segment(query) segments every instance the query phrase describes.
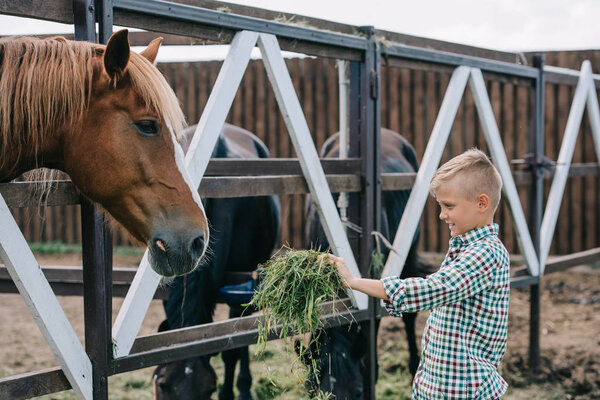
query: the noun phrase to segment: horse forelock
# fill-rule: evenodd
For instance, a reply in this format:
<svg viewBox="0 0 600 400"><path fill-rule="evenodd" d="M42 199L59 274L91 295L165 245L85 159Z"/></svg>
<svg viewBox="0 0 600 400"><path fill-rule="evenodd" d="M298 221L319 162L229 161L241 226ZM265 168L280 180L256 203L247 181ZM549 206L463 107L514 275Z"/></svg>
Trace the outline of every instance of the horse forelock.
<svg viewBox="0 0 600 400"><path fill-rule="evenodd" d="M178 138L182 133L186 125L185 118L178 99L164 77L156 67L142 55L132 52L129 64L126 71L129 75L133 88L147 105L151 109L155 110L158 114L164 118Z"/></svg>
<svg viewBox="0 0 600 400"><path fill-rule="evenodd" d="M0 170L10 172L22 155L27 151L37 155L45 138L54 130L65 124L76 126L89 106L93 73L93 59L103 54L105 46L87 42L70 41L60 37L45 39L29 37L0 38ZM176 134L180 133L185 125L185 118L175 95L163 76L152 63L139 54L132 52L126 72L129 76L132 87L148 107L152 109L168 123ZM12 165L7 165L9 153L12 157Z"/></svg>

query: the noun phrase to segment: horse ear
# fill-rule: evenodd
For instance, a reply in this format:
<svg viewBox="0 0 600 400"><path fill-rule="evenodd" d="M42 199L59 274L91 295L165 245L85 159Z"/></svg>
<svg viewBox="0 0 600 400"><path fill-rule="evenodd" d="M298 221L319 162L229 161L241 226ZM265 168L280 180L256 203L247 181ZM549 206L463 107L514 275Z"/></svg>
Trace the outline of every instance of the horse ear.
<svg viewBox="0 0 600 400"><path fill-rule="evenodd" d="M115 85L123 75L126 69L130 56L130 48L128 38L128 29L123 29L113 34L110 38L106 46L103 59L105 69L110 78L111 82Z"/></svg>
<svg viewBox="0 0 600 400"><path fill-rule="evenodd" d="M162 37L158 37L150 42L146 49L143 50L140 54L150 61L151 63L155 64L156 57L161 44L163 40L163 38Z"/></svg>

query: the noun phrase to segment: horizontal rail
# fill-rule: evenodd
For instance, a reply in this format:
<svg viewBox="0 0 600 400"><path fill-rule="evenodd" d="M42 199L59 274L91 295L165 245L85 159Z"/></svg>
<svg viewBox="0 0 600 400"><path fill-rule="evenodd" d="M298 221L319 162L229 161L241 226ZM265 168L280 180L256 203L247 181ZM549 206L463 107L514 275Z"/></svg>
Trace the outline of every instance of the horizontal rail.
<svg viewBox="0 0 600 400"><path fill-rule="evenodd" d="M163 363L175 361L255 344L258 338L258 322L264 317L260 314L230 320L160 333L137 338L130 355L114 360L112 373L116 374ZM369 310L348 310L334 313L333 303L327 303L322 306L323 316L321 320L325 328L344 325L354 322L359 322L369 319ZM271 329L268 335L268 340L281 339L281 326L276 326ZM337 311L349 306L349 299L336 303Z"/></svg>
<svg viewBox="0 0 600 400"><path fill-rule="evenodd" d="M177 0L177 3L139 0L114 0L114 21L116 25L135 27L152 31L187 37L197 37L222 43L225 38L233 36L226 31L232 32L242 29L256 28L262 26L265 32L277 34L282 42L282 49L293 51L298 42L307 41L306 54L320 55L330 57L327 48L338 47L360 47L353 53L360 53L365 47L359 43L367 41L357 35L358 26L347 25L305 16L279 12L223 2L203 2L203 8L191 6L196 0ZM384 38L386 45L384 50L388 55L451 65L456 65L457 59L447 58L448 54L466 54L470 58L493 61L497 59L508 65L521 58L519 53L497 51L380 30L376 30L376 36ZM6 1L0 2L0 13L24 17L48 20L68 24L73 24L73 15L72 0L47 0L33 6L28 2L18 2ZM546 78L548 82L574 85L579 71L545 66ZM191 20L191 15L184 15L189 8L201 14L208 29L213 31L197 29L203 21L182 23L180 16ZM169 17L180 23L162 23L160 15L170 14L169 7L174 8L174 15ZM412 49L421 49L427 52L440 52L440 57L432 60L428 53L412 52ZM158 15L154 17L148 14L147 4L154 6L150 12L158 11ZM522 75L519 70L524 67L514 63L516 75ZM341 39L320 44L331 37ZM349 59L355 59L358 54L348 54ZM466 59L467 65L479 67ZM593 76L598 88L598 76ZM343 55L334 54L333 57L343 58ZM210 15L211 10L218 15ZM295 26L294 22L305 26ZM229 11L220 13L219 9ZM447 52L449 47L454 53ZM508 69L501 68L506 74ZM315 44L310 48L310 42ZM144 14L147 18L140 18Z"/></svg>
<svg viewBox="0 0 600 400"><path fill-rule="evenodd" d="M199 190L200 197L221 198L254 196L302 194L309 193L308 187L297 160L218 160L212 159L207 172L211 174L226 174L222 176L207 176L202 179ZM17 182L0 184L0 193L5 199L9 207L35 207L41 205L55 206L80 204L81 199L80 194L70 181L57 181L49 192L42 193L37 190L38 184L34 182ZM347 192L360 192L362 188L361 179L356 170L358 162L354 159L342 160L331 160L323 159L322 161L332 193ZM416 173L382 173L381 177L383 191L412 189ZM600 176L600 165L593 163L572 164L569 173L569 177ZM532 183L531 173L527 171L513 171L516 185L528 185ZM254 175L267 173L272 171L280 171L296 173L288 175ZM544 179L552 179L553 171L547 170L544 175Z"/></svg>
<svg viewBox="0 0 600 400"><path fill-rule="evenodd" d="M568 175L570 177L599 176L600 176L600 164L594 163L580 163L576 164L571 164ZM514 171L513 175L515 179L515 184L520 185L529 185L533 183L531 171ZM548 180L554 178L554 169L544 169L544 179ZM521 160L513 160L518 163Z"/></svg>
<svg viewBox="0 0 600 400"><path fill-rule="evenodd" d="M595 248L571 254L551 257L546 264L545 274L548 273L563 271L574 266L582 265L600 261L600 247Z"/></svg>
<svg viewBox="0 0 600 400"><path fill-rule="evenodd" d="M0 399L9 399L14 400L27 399L57 392L71 389L71 386L60 367L55 367L38 371L25 373L2 378L0 378Z"/></svg>
<svg viewBox="0 0 600 400"><path fill-rule="evenodd" d="M302 175L302 170L298 159L285 158L251 159L231 159L211 158L204 176L247 176L272 175L275 170L277 175ZM325 174L350 174L359 175L361 171L361 162L360 158L335 159L325 158L320 160Z"/></svg>
<svg viewBox="0 0 600 400"><path fill-rule="evenodd" d="M544 271L544 275L551 273L559 272L575 266L587 264L600 261L600 247L591 249L566 255L554 256L549 257L546 267ZM514 268L512 271L514 277L519 278L524 276L528 276L527 268L523 266L523 267Z"/></svg>
<svg viewBox="0 0 600 400"><path fill-rule="evenodd" d="M82 267L78 266L41 266L42 271L50 284L55 295L66 296L83 296L83 276ZM112 295L116 298L125 298L136 272L136 268L113 268L113 284ZM0 263L0 293L18 293L17 288L11 278L5 266ZM167 298L167 289L161 287L156 291L154 299L163 299Z"/></svg>
<svg viewBox="0 0 600 400"><path fill-rule="evenodd" d="M537 79L539 75L539 70L532 67L505 62L476 57L420 48L411 46L392 44L384 48L383 52L386 57L395 57L453 66L467 66L481 69L483 71L505 74L530 79Z"/></svg>
<svg viewBox="0 0 600 400"><path fill-rule="evenodd" d="M511 289L512 289L529 286L537 284L540 282L540 278L536 276L532 276L526 275L527 276L523 276L515 277L511 278L510 285Z"/></svg>
<svg viewBox="0 0 600 400"><path fill-rule="evenodd" d="M300 175L289 175L287 176L269 176L247 177L211 177L203 178L200 185L199 192L200 196L208 198L221 198L255 196L264 196L274 194L285 195L310 193L304 176ZM362 188L360 176L356 175L326 175L331 192L359 192Z"/></svg>
<svg viewBox="0 0 600 400"><path fill-rule="evenodd" d="M563 85L576 86L579 80L580 72L579 70L576 70L552 66L545 66L544 69L546 83L561 84ZM597 89L600 89L600 74L592 74L592 78Z"/></svg>
<svg viewBox="0 0 600 400"><path fill-rule="evenodd" d="M351 49L362 50L367 50L367 40L361 37L306 28L278 22L234 14L177 3L158 0L114 0L113 4L116 16L118 11L122 11L174 20L183 21L239 31L244 30L273 34L280 37L326 45L332 45Z"/></svg>
<svg viewBox="0 0 600 400"><path fill-rule="evenodd" d="M81 203L81 196L75 186L69 181L64 181L57 181L53 182L51 187L46 190L42 189L43 186L38 182L22 182L0 183L0 192L9 207L20 208L24 207L51 206L72 205Z"/></svg>

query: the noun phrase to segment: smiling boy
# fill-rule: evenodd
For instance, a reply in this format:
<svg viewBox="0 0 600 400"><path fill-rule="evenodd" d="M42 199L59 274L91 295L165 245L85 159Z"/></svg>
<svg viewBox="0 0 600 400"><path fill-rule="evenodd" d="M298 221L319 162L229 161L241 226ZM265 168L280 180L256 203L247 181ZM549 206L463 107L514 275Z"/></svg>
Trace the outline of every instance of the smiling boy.
<svg viewBox="0 0 600 400"><path fill-rule="evenodd" d="M503 395L508 385L496 370L506 349L508 308L510 283L508 252L498 237L498 225L493 223L494 214L499 202L502 184L499 173L485 154L477 149L471 149L452 159L439 168L431 181L430 190L440 206L440 219L448 224L451 235L448 251L439 271L424 278L409 278L389 277L381 280L357 278L352 275L342 258L330 255L330 262L336 264L348 287L382 299L389 313L399 317L404 312L431 310L423 335L421 362L414 378L412 394L413 399L496 399Z"/></svg>

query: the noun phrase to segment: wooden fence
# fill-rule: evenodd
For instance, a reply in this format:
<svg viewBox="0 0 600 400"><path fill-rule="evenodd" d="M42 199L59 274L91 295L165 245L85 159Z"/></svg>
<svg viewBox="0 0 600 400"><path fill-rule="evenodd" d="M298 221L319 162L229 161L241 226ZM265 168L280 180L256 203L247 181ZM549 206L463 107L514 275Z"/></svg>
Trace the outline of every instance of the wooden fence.
<svg viewBox="0 0 600 400"><path fill-rule="evenodd" d="M401 132L415 147L421 159L452 71L414 63L403 64L396 61L383 67L381 79L382 126ZM254 132L266 143L273 157L296 157L261 61L251 61L227 121ZM335 60L320 58L297 58L286 60L317 147L338 129L338 77ZM569 180L560 213L552 249L553 254L565 254L596 247L600 244L600 178L596 176L576 176ZM532 129L531 112L533 92L530 82L486 74L487 86L509 160L515 160L514 169L519 170L521 166L518 161L526 157L528 134ZM158 65L176 92L189 122L198 121L221 66L221 61L168 63ZM29 242L61 241L68 243L80 241L80 214L77 206L14 209L13 213ZM546 83L545 156L556 161L574 90L574 86L564 83ZM472 96L468 92L460 107L443 160L447 159L466 148L474 146L486 148ZM305 195L284 195L282 199L282 242L301 248L304 225L303 214ZM421 223L421 250L440 252L447 247L448 229L438 220L436 203L429 199ZM579 69L582 60L589 59L595 69L600 70L600 51L575 51L571 52L547 52L547 65ZM589 123L584 119L572 163L593 163L597 161L593 149ZM503 239L510 251L518 254L517 240L507 205L502 203L497 219L501 226ZM117 231L114 236L116 245L131 245L129 237ZM527 191L523 190L521 197L525 214L528 215Z"/></svg>

